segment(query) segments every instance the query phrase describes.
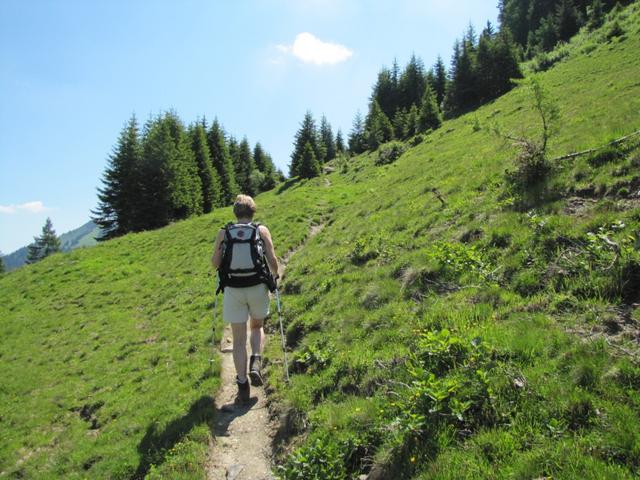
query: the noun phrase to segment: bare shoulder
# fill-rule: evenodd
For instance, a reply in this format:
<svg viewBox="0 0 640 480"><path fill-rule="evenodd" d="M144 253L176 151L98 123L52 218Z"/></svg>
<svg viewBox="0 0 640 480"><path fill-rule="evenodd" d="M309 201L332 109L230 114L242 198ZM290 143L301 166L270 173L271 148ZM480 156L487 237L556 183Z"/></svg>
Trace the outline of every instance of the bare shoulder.
<svg viewBox="0 0 640 480"><path fill-rule="evenodd" d="M268 228L264 225L260 224L258 228L260 233L261 234L265 234L270 235L270 232Z"/></svg>

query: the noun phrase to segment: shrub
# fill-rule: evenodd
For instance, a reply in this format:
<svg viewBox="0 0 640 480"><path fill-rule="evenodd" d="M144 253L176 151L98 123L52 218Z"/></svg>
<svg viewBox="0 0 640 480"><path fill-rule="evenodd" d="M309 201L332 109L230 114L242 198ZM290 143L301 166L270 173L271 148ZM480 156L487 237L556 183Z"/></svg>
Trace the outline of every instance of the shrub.
<svg viewBox="0 0 640 480"><path fill-rule="evenodd" d="M284 465L278 466L276 472L279 479L286 480L342 480L347 478L347 473L345 467L345 448L334 440L327 436L322 436L309 445L304 446L298 449L291 454Z"/></svg>
<svg viewBox="0 0 640 480"><path fill-rule="evenodd" d="M378 157L375 162L376 165L383 165L392 163L398 159L406 150L406 146L400 142L394 141L386 144L381 147L378 154Z"/></svg>

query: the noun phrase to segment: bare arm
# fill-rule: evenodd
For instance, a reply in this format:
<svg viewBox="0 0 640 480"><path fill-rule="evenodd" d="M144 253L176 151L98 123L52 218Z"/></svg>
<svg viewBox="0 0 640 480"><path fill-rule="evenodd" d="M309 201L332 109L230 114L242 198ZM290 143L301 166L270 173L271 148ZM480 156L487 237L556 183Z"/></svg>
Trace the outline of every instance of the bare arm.
<svg viewBox="0 0 640 480"><path fill-rule="evenodd" d="M262 225L259 227L260 231L260 235L264 243L265 249L265 253L267 260L269 268L274 277L278 279L278 263L270 233L267 227Z"/></svg>
<svg viewBox="0 0 640 480"><path fill-rule="evenodd" d="M220 267L222 259L222 243L224 239L225 233L223 229L218 232L214 246L214 252L211 260L214 268L218 269Z"/></svg>

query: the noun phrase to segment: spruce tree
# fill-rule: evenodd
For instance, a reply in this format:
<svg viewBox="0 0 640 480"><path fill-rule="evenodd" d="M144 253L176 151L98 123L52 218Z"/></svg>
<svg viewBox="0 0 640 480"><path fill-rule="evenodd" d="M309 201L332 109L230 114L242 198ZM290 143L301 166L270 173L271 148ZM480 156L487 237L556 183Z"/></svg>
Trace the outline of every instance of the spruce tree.
<svg viewBox="0 0 640 480"><path fill-rule="evenodd" d="M238 167L237 172L237 181L242 193L252 196L256 196L259 185L255 185L252 180L253 173L256 168L255 164L249 143L246 137L243 138L238 147L237 158L237 163Z"/></svg>
<svg viewBox="0 0 640 480"><path fill-rule="evenodd" d="M437 104L437 99L429 84L427 84L422 100L419 115L419 127L420 131L425 131L429 129L435 130L435 129L439 128L442 122L442 116Z"/></svg>
<svg viewBox="0 0 640 480"><path fill-rule="evenodd" d="M307 111L294 139L294 149L291 155L290 176L297 176L301 175L300 167L302 162L302 157L307 143L311 146L316 160L325 158L324 148L321 143L314 119L310 111Z"/></svg>
<svg viewBox="0 0 640 480"><path fill-rule="evenodd" d="M341 129L338 129L336 136L335 142L336 148L336 154L341 154L345 152L345 146L343 136Z"/></svg>
<svg viewBox="0 0 640 480"><path fill-rule="evenodd" d="M380 144L390 141L393 137L393 128L389 120L380 107L377 101L374 99L371 103L369 113L365 122L365 135L367 147L372 150L374 150L378 148Z"/></svg>
<svg viewBox="0 0 640 480"><path fill-rule="evenodd" d="M58 237L57 237L50 218L47 218L45 224L42 229L42 234L38 237L34 237L34 243L28 246L28 254L26 263L31 264L35 263L43 259L52 254L60 251L60 242Z"/></svg>
<svg viewBox="0 0 640 480"><path fill-rule="evenodd" d="M395 73L384 66L378 74L377 80L374 85L371 98L378 102L382 110L388 118L392 118L398 108L399 92L398 90L397 63L394 64Z"/></svg>
<svg viewBox="0 0 640 480"><path fill-rule="evenodd" d="M0 274L6 273L5 272L6 268L4 263L3 256L2 252L0 252Z"/></svg>
<svg viewBox="0 0 640 480"><path fill-rule="evenodd" d="M223 205L221 182L217 172L213 167L211 159L211 154L209 150L206 133L205 124L199 122L191 126L189 133L191 141L191 148L195 158L202 187L202 212L209 213L215 208Z"/></svg>
<svg viewBox="0 0 640 480"><path fill-rule="evenodd" d="M568 41L573 35L577 33L580 27L581 21L580 15L578 11L571 0L561 0L557 8L555 21L556 25L556 29L559 40Z"/></svg>
<svg viewBox="0 0 640 480"><path fill-rule="evenodd" d="M320 128L319 133L322 144L324 148L325 155L323 159L323 163L331 160L336 157L336 147L331 126L324 114L321 118Z"/></svg>
<svg viewBox="0 0 640 480"><path fill-rule="evenodd" d="M417 106L414 103L409 110L406 116L405 126L406 130L406 136L409 137L416 135L420 131L419 124L419 111Z"/></svg>
<svg viewBox="0 0 640 480"><path fill-rule="evenodd" d="M366 145L364 123L360 111L357 111L356 115L353 122L352 129L350 133L348 138L348 142L349 150L351 154L360 154L366 150Z"/></svg>
<svg viewBox="0 0 640 480"><path fill-rule="evenodd" d="M393 119L392 124L394 132L394 137L400 139L404 139L408 137L407 130L407 111L403 109L397 111Z"/></svg>
<svg viewBox="0 0 640 480"><path fill-rule="evenodd" d="M300 178L312 178L320 175L321 170L320 165L316 158L312 145L310 143L306 143L304 147L300 162L299 173Z"/></svg>
<svg viewBox="0 0 640 480"><path fill-rule="evenodd" d="M587 26L590 31L592 31L602 26L604 22L604 6L601 0L594 0L591 4L587 9L588 20L587 21Z"/></svg>
<svg viewBox="0 0 640 480"><path fill-rule="evenodd" d="M98 189L98 207L91 211L93 220L100 228L100 235L97 240L104 240L122 235L135 229L138 201L140 175L139 171L142 153L139 135L139 129L136 117L132 115L121 131L117 143L108 159L108 163L102 178L103 186Z"/></svg>
<svg viewBox="0 0 640 480"><path fill-rule="evenodd" d="M409 109L413 105L419 106L424 90L426 82L426 78L422 61L414 54L413 54L400 77L398 86L399 92L399 97L398 108L402 108Z"/></svg>
<svg viewBox="0 0 640 480"><path fill-rule="evenodd" d="M446 68L442 59L439 55L435 64L433 68L433 74L434 80L433 89L436 94L437 104L440 108L443 102L446 91L447 79L447 75Z"/></svg>
<svg viewBox="0 0 640 480"><path fill-rule="evenodd" d="M222 128L216 118L207 134L207 139L211 157L212 164L217 172L221 182L221 188L222 192L221 197L222 205L228 205L232 203L239 191L235 176L235 172L233 163L227 147L225 136Z"/></svg>
<svg viewBox="0 0 640 480"><path fill-rule="evenodd" d="M253 157L257 170L262 174L259 182L253 182L258 184L258 192L266 191L275 187L277 180L277 174L275 166L271 157L268 153L266 153L259 142L255 146L253 152Z"/></svg>

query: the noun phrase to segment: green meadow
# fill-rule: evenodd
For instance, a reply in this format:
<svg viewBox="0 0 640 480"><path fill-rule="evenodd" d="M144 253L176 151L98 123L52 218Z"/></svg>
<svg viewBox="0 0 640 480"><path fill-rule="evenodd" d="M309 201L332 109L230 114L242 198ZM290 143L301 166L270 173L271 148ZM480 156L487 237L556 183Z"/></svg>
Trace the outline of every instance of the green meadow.
<svg viewBox="0 0 640 480"><path fill-rule="evenodd" d="M459 479L464 478L635 478L640 471L640 251L640 137L573 159L552 162L549 178L523 205L506 186L504 169L512 169L517 151L494 132L495 127L515 135L534 136L540 127L524 84L497 100L406 143L402 156L381 166L378 151L334 162L329 173L309 181L290 180L257 197L259 221L270 226L278 255L304 244L291 259L281 288L292 381L285 385L275 322L267 353L268 386L273 410L283 419L276 443L277 475L285 479L351 479L368 472L371 478ZM231 210L225 209L150 232L129 235L94 247L53 256L0 277L0 361L4 378L0 384L0 478L203 478L219 378L219 362L211 343L220 340L221 321L213 325L214 276L209 259L217 229L231 219ZM555 52L557 63L537 76L559 107L560 121L549 147L549 158L600 146L640 129L640 6L636 3L617 14L623 35L609 35L613 19L593 34L581 34ZM311 226L325 225L317 235L307 239Z"/></svg>

